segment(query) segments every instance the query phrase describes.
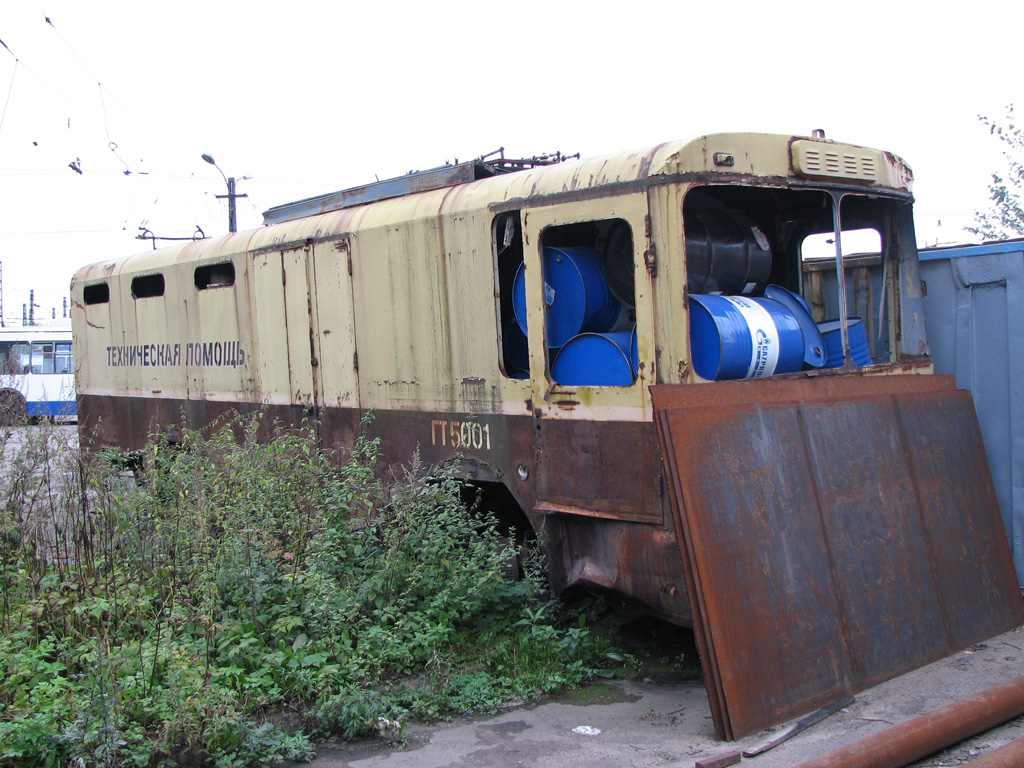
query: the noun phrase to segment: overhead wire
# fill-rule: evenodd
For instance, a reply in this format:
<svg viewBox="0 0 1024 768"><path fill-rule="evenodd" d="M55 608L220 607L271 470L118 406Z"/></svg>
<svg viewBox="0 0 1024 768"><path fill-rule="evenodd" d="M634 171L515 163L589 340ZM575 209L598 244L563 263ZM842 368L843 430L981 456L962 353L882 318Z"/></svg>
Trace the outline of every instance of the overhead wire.
<svg viewBox="0 0 1024 768"><path fill-rule="evenodd" d="M189 178L190 184L195 175L149 174L141 164L128 163L114 136L120 121L111 110L114 106L133 121L135 129L144 128L144 123L131 117L131 112L123 107L117 97L104 85L51 17L44 14L42 20L87 75L96 83L107 149L115 156L122 170L87 168L77 156L68 166L75 172L92 177L116 175L135 176L122 227L53 229L0 232L4 236L106 237L131 235L133 239L138 239L133 230L129 232L128 224L141 191L139 176L151 176L157 181L164 179ZM90 122L95 126L95 111L80 103L82 91L76 91L77 98L72 100L22 60L12 49L19 47L9 34L5 34L5 40L0 40L0 45L12 58L14 63L0 120L0 125L6 136L17 122L12 117L25 106L13 92L15 84L19 83L19 95L24 88L24 74L19 70L23 67L43 86L71 108L67 124L72 156L79 155L85 159L96 133L83 133L82 128ZM0 169L0 177L64 175L70 172L66 168L54 168ZM38 127L40 119L52 124L52 113L41 113L34 108L29 123ZM87 116L84 122L76 118L73 128L72 118L84 112ZM63 74L70 74L67 60ZM41 50L33 52L38 56L45 52Z"/></svg>
<svg viewBox="0 0 1024 768"><path fill-rule="evenodd" d="M173 174L156 174L141 170L134 170L131 163L125 160L120 147L111 132L111 105L115 105L135 122L137 128L144 128L143 123L131 117L132 113L122 105L117 97L105 86L83 57L64 34L61 27L49 16L42 12L42 20L87 75L97 85L100 107L102 114L104 134L107 140L107 149L113 153L122 167L118 174L135 177L122 225L125 230L133 214L140 190L138 176L145 175L157 179L187 178ZM66 166L60 169L34 171L25 169L0 169L0 176L59 174L67 174L69 166L73 172L88 176L113 174L108 170L97 170L86 167L79 158L85 156L80 148L74 159ZM29 67L29 71L43 84L76 110L81 109ZM191 173L188 177L190 190L189 199L190 209L195 219L195 202L191 194L196 177ZM294 181L262 180L261 184L297 186ZM0 44L11 54L17 64L25 65L13 52L5 41L0 40ZM305 182L297 185L308 187L331 187L330 183L320 184ZM12 74L12 81L9 86L8 103L16 103L11 100L14 78ZM256 201L249 200L253 210L257 210ZM75 138L76 143L81 141L80 135ZM3 113L7 115L7 103ZM160 201L158 196L152 205ZM0 127L4 123L0 117Z"/></svg>
<svg viewBox="0 0 1024 768"><path fill-rule="evenodd" d="M108 148L125 168L123 172L126 176L132 174L131 168L117 152L118 144L111 138L109 127L107 109L104 94L105 89L102 83L70 44L50 18L44 14L45 23L52 28L62 42L89 75L96 82L99 92L99 98L101 110L103 117L104 132L108 141ZM107 91L111 98L117 103L116 98Z"/></svg>
<svg viewBox="0 0 1024 768"><path fill-rule="evenodd" d="M51 17L43 13L43 21L57 36L63 45L97 86L104 133L107 140L107 149L111 151L124 169L118 173L125 176L135 176L122 227L125 231L133 211L138 191L139 176L147 175L156 178L176 178L172 175L157 175L139 170L133 170L131 166L122 156L119 151L119 144L114 139L111 133L107 100L111 100L115 104L127 115L131 114L119 101L113 93L103 85L100 79L63 34ZM67 166L82 176L85 172L78 157ZM89 175L104 175L110 172L89 170ZM24 171L16 171L20 175L25 175ZM0 174L10 175L1 170Z"/></svg>
<svg viewBox="0 0 1024 768"><path fill-rule="evenodd" d="M3 126L6 116L8 107L13 89L14 83L18 68L19 61L15 56L15 64L12 73L8 91L4 106L3 112L0 116L0 131L2 131ZM0 39L0 44L7 48L6 44Z"/></svg>
<svg viewBox="0 0 1024 768"><path fill-rule="evenodd" d="M31 66L15 53L5 41L0 40L0 44L14 59L16 63L16 67L19 66L25 69L52 92L69 106L77 109L79 107L44 78Z"/></svg>

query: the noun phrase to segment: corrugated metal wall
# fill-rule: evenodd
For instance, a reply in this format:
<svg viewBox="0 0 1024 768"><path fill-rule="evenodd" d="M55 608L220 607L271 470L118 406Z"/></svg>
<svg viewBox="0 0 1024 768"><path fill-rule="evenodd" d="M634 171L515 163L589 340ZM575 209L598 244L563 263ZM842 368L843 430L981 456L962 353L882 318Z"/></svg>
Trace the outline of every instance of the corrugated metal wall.
<svg viewBox="0 0 1024 768"><path fill-rule="evenodd" d="M1024 240L960 247L921 250L921 275L925 285L925 309L929 340L937 373L954 373L958 386L972 390L1005 526L1011 545L1019 581L1024 585L1024 407L1024 262Z"/></svg>

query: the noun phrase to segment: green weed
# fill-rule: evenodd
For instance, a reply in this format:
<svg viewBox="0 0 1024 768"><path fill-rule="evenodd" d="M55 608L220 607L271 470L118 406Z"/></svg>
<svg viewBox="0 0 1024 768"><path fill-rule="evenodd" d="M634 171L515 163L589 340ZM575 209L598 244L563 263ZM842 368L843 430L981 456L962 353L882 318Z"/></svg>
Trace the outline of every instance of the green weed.
<svg viewBox="0 0 1024 768"><path fill-rule="evenodd" d="M314 738L379 736L399 740L407 720L484 712L588 679L608 649L591 636L584 616L568 622L558 605L538 600L536 577L512 582L502 575L512 554L494 520L483 510L467 507L451 474L414 463L389 479L379 468L379 444L363 437L345 457L318 451L314 430L275 430L270 440L257 439L266 425L254 416L203 432L181 428L177 445L155 438L139 455L138 483L111 454L80 452L61 430L44 425L24 431L21 445L6 444L0 471L5 480L0 525L0 765L154 766L186 763L237 767L310 757Z"/></svg>

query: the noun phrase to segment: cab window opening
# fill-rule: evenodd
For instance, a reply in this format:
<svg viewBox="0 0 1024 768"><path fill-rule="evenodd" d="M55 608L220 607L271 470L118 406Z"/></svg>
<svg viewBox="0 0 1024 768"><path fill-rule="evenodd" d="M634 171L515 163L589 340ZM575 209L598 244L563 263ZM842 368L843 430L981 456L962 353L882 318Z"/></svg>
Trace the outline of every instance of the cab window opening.
<svg viewBox="0 0 1024 768"><path fill-rule="evenodd" d="M541 241L547 368L552 383L567 386L631 386L638 378L633 241L632 230L625 220L616 218L550 226L542 231Z"/></svg>
<svg viewBox="0 0 1024 768"><path fill-rule="evenodd" d="M840 325L840 290L846 298L847 316L858 328L860 348L852 361L861 367L890 361L887 281L897 266L883 257L898 200L856 193L843 195L840 212L844 258L843 284L840 288L835 262L833 202L830 196L820 191L765 188L706 187L693 188L684 201L684 246L689 295L691 356L698 376L712 380L753 377L844 365L841 341L836 351L836 327ZM730 312L738 318L746 311L751 364L726 365L729 351L718 333ZM756 335L751 314L768 311L779 334L776 348L787 353L784 363L774 358L764 368L757 362ZM803 355L797 354L806 339Z"/></svg>

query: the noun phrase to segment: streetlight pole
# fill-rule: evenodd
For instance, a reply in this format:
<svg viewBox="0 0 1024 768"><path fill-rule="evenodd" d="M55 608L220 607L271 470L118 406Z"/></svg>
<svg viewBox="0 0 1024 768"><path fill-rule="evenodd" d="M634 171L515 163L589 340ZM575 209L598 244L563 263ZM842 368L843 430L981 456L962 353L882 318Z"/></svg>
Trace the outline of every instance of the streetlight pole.
<svg viewBox="0 0 1024 768"><path fill-rule="evenodd" d="M236 198L241 197L247 197L247 194L236 195L236 179L233 177L227 177L217 164L212 156L208 154L202 154L202 159L209 164L214 166L221 174L225 181L228 191L227 195L215 195L219 199L228 198L229 233L233 233L237 232L236 208Z"/></svg>

